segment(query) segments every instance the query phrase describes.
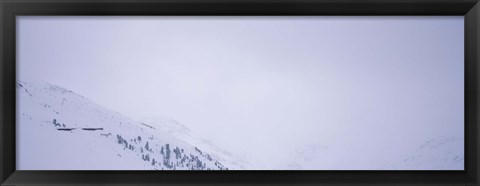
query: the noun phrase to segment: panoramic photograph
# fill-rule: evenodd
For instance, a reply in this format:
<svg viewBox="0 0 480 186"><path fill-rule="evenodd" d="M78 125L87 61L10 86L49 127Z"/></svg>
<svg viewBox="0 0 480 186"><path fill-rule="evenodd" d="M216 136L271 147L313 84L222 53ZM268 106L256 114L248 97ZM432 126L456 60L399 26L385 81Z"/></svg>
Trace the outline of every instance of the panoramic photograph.
<svg viewBox="0 0 480 186"><path fill-rule="evenodd" d="M16 51L16 169L21 170L217 170L223 171L236 170L464 170L464 16L194 16L17 16Z"/></svg>

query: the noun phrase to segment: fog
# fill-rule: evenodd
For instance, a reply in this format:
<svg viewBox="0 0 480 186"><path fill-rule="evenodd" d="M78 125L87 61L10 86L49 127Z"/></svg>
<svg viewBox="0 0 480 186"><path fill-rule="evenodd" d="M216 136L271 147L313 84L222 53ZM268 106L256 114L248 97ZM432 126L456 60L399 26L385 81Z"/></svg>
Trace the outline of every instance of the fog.
<svg viewBox="0 0 480 186"><path fill-rule="evenodd" d="M464 25L462 16L420 16L304 17L167 17L63 17L59 16L41 17L19 16L17 20L17 79L25 81L38 79L67 88L105 107L137 120L158 116L169 116L181 122L197 135L210 140L222 147L250 161L254 168L264 169L279 167L295 159L294 152L311 148L324 148L335 152L336 160L327 160L360 168L377 168L396 159L429 139L444 135L463 138L464 90Z"/></svg>

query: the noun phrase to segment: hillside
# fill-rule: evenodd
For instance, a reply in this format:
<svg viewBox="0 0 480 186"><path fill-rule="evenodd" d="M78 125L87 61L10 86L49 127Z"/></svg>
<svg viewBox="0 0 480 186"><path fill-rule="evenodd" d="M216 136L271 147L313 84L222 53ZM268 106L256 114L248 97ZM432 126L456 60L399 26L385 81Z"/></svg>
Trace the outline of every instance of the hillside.
<svg viewBox="0 0 480 186"><path fill-rule="evenodd" d="M219 170L238 169L240 164L233 162L230 157L222 158L217 154L213 155L199 147L190 144L161 129L157 129L145 123L135 121L120 114L98 105L82 96L64 88L44 82L17 82L17 169L22 170ZM231 160L226 162L228 167L225 163L225 159Z"/></svg>

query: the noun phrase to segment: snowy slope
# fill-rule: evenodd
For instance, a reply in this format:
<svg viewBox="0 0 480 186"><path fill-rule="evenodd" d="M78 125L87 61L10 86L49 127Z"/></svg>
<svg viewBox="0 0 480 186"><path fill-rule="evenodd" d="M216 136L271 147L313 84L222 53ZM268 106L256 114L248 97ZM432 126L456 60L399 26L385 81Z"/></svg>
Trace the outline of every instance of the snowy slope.
<svg viewBox="0 0 480 186"><path fill-rule="evenodd" d="M190 169L197 170L211 170L238 169L239 167L226 166L222 159L212 156L201 148L192 145L172 135L168 131L152 130L152 127L140 122L135 121L98 105L80 95L61 87L39 81L17 82L17 169L22 170L186 170ZM232 162L226 162L232 166Z"/></svg>
<svg viewBox="0 0 480 186"><path fill-rule="evenodd" d="M371 158L358 159L359 155L353 156L345 156L344 151L340 151L334 147L311 144L302 148L297 149L290 154L289 161L286 161L285 165L278 167L278 169L311 170L319 169L326 170L464 170L464 152L463 139L451 136L439 136L426 141L422 144L411 149L402 154L398 153L393 156L388 157L392 159L385 160L386 154L374 154L374 159L380 162L387 162L383 165L379 164L372 164L364 161Z"/></svg>
<svg viewBox="0 0 480 186"><path fill-rule="evenodd" d="M224 163L224 165L233 169L238 169L243 170L252 168L250 164L242 159L219 147L212 142L206 139L196 136L192 134L191 130L176 120L172 118L166 116L157 117L147 118L141 121L144 125L151 126L150 129L154 133L157 131L167 132L173 136L183 140L208 152L209 152L212 157Z"/></svg>
<svg viewBox="0 0 480 186"><path fill-rule="evenodd" d="M192 135L191 131L173 118L163 117L148 119L138 122L96 104L84 97L61 87L38 81L17 82L17 169L22 170L174 170L193 169L197 170L242 169L252 169L250 165L241 159L216 146L209 141ZM464 166L463 139L449 136L438 136L427 141L405 154L398 154L397 158L382 166L374 167L370 169L405 170L440 170L444 169L453 170L462 170ZM312 143L294 150L288 156L276 169L299 170L308 170L317 169L330 170L347 169L352 167L351 162L339 157L342 151L335 147Z"/></svg>
<svg viewBox="0 0 480 186"><path fill-rule="evenodd" d="M464 170L464 146L463 139L451 136L441 136L434 138L427 141L416 149L411 152L410 155L392 164L391 167L392 169L405 170Z"/></svg>

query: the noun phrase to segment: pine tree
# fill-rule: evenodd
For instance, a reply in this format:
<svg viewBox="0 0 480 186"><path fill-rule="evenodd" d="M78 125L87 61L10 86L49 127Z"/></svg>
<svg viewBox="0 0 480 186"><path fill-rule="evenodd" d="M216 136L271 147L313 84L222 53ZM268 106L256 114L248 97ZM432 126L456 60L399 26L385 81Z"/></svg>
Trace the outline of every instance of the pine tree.
<svg viewBox="0 0 480 186"><path fill-rule="evenodd" d="M145 148L148 152L149 148L149 144L147 140L145 147Z"/></svg>
<svg viewBox="0 0 480 186"><path fill-rule="evenodd" d="M166 155L166 159L170 159L170 151L169 144L166 144L166 153L165 157Z"/></svg>

